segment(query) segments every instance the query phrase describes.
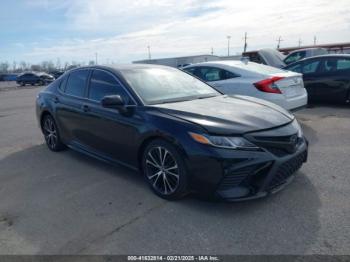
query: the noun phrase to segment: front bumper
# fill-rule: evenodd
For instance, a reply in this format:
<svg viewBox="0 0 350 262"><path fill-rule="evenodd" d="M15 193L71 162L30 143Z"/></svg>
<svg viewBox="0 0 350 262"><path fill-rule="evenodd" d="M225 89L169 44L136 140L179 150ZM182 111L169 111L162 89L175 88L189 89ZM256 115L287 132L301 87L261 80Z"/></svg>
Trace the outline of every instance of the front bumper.
<svg viewBox="0 0 350 262"><path fill-rule="evenodd" d="M302 164L307 161L307 143L304 143L295 153L284 157L275 157L275 159L263 162L257 165L248 165L243 168L233 169L224 176L215 193L218 198L224 199L229 201L246 200L254 199L264 197L278 192L291 183L295 176L297 171L301 168ZM235 176L235 180L231 178Z"/></svg>
<svg viewBox="0 0 350 262"><path fill-rule="evenodd" d="M264 197L270 194L273 194L281 190L291 182L295 176L296 171L301 168L302 164L307 161L308 149L308 142L304 137L299 139L292 153L283 151L275 148L264 148L258 152L221 149L216 148L214 154L210 157L200 158L200 164L193 170L194 174L193 184L195 184L195 191L212 195L216 198L228 201L238 201L254 199Z"/></svg>

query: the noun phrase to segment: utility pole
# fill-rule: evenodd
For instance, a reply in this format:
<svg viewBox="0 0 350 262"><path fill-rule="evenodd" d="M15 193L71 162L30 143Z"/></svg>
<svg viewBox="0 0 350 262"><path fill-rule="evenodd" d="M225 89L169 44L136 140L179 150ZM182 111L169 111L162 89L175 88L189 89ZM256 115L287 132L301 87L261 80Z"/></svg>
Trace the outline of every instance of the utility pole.
<svg viewBox="0 0 350 262"><path fill-rule="evenodd" d="M244 51L243 52L245 53L247 49L247 32L245 32L244 41Z"/></svg>
<svg viewBox="0 0 350 262"><path fill-rule="evenodd" d="M300 38L299 37L298 46L301 47L302 42Z"/></svg>
<svg viewBox="0 0 350 262"><path fill-rule="evenodd" d="M214 54L214 50L212 46L211 48L211 55L213 55Z"/></svg>
<svg viewBox="0 0 350 262"><path fill-rule="evenodd" d="M281 37L280 35L279 37L276 41L278 42L277 47L278 50L280 47L281 40L282 41L284 41Z"/></svg>
<svg viewBox="0 0 350 262"><path fill-rule="evenodd" d="M314 38L314 45L316 45L317 39L315 35Z"/></svg>
<svg viewBox="0 0 350 262"><path fill-rule="evenodd" d="M96 51L95 56L95 63L97 66L98 62L98 53Z"/></svg>
<svg viewBox="0 0 350 262"><path fill-rule="evenodd" d="M147 46L148 52L148 59L151 60L151 56L150 45Z"/></svg>
<svg viewBox="0 0 350 262"><path fill-rule="evenodd" d="M227 56L231 55L230 54L230 42L231 36L228 35L227 38L228 42L227 51Z"/></svg>

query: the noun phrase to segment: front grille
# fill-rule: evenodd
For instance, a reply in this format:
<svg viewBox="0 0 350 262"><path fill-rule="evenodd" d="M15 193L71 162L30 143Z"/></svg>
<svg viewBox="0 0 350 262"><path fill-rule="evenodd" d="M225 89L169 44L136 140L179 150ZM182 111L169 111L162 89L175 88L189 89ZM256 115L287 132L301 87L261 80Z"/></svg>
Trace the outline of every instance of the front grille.
<svg viewBox="0 0 350 262"><path fill-rule="evenodd" d="M256 140L270 142L289 142L292 136L295 136L295 133L294 135L282 136L256 136L254 137Z"/></svg>
<svg viewBox="0 0 350 262"><path fill-rule="evenodd" d="M252 142L265 149L271 153L278 157L281 157L294 153L299 145L303 142L303 138L298 138L297 134L292 134L294 135L284 136L254 136Z"/></svg>
<svg viewBox="0 0 350 262"><path fill-rule="evenodd" d="M306 158L306 156L307 152L305 150L304 152L298 155L284 163L279 167L275 175L272 179L268 186L268 190L271 190L285 183L289 177L291 177L302 165Z"/></svg>

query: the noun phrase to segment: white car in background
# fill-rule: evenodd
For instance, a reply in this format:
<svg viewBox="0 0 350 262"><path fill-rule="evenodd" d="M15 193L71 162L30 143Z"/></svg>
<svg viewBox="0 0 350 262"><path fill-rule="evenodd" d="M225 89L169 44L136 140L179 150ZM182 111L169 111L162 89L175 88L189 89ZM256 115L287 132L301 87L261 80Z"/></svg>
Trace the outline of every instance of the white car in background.
<svg viewBox="0 0 350 262"><path fill-rule="evenodd" d="M250 96L266 100L274 103L288 110L295 110L307 106L308 95L303 83L302 74L297 73L276 68L248 61L215 61L195 64L183 68L182 69L206 82L223 93L229 95L241 95Z"/></svg>

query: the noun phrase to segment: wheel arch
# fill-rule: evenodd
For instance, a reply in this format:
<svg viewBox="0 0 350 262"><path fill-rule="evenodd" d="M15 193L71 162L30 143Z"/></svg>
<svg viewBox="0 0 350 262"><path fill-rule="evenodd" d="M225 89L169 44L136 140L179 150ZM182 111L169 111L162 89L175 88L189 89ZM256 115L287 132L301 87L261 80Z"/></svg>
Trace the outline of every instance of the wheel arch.
<svg viewBox="0 0 350 262"><path fill-rule="evenodd" d="M180 143L174 138L170 136L159 134L153 134L148 136L140 143L140 145L137 154L137 162L139 170L143 171L142 170L142 156L145 149L148 145L148 144L157 139L164 140L170 143L174 146L179 150L179 153L187 158L187 154L186 152Z"/></svg>
<svg viewBox="0 0 350 262"><path fill-rule="evenodd" d="M40 125L42 129L42 122L45 116L50 115L52 118L53 116L49 110L46 110L46 109L42 111L40 117Z"/></svg>

